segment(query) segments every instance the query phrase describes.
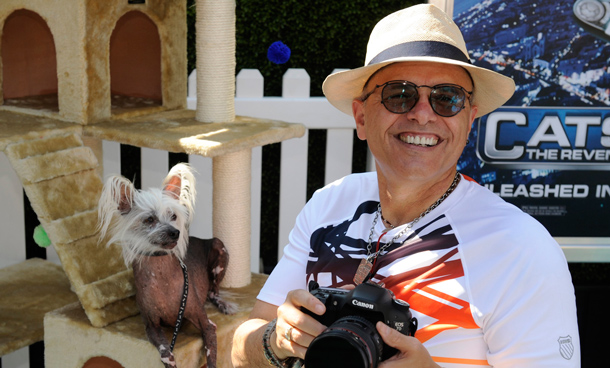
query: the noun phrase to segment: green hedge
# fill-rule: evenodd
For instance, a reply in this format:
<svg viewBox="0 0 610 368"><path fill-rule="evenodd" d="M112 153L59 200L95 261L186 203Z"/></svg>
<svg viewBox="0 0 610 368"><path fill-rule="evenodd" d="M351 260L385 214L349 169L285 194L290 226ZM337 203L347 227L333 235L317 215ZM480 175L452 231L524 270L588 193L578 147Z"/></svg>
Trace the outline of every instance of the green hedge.
<svg viewBox="0 0 610 368"><path fill-rule="evenodd" d="M281 84L282 76L288 68L305 68L309 74L312 82L311 95L318 96L322 94L321 85L325 77L336 68L353 68L363 65L369 35L374 25L387 14L411 5L424 2L420 1L391 0L381 1L362 0L344 1L314 0L285 0L281 1L265 0L238 0L236 4L236 73L245 68L259 69L265 78L265 94L269 96L281 96ZM275 41L281 41L291 49L291 58L286 64L277 65L267 59L267 48ZM189 31L188 36L189 74L195 66L195 11L194 0L188 0Z"/></svg>

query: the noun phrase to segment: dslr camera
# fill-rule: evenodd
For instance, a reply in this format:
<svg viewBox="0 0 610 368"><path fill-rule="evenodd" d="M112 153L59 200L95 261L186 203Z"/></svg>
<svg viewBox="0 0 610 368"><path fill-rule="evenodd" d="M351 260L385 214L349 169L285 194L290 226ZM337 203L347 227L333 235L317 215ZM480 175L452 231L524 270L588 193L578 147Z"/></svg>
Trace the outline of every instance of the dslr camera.
<svg viewBox="0 0 610 368"><path fill-rule="evenodd" d="M320 316L304 308L301 310L328 327L312 341L305 355L305 367L309 368L340 367L351 367L374 368L381 362L394 355L398 350L385 344L375 328L376 322L381 321L405 335L413 336L417 328L417 320L411 314L409 304L395 297L391 291L373 283L364 283L357 286L352 290L320 287L315 281L310 281L308 290L326 306L326 312Z"/></svg>

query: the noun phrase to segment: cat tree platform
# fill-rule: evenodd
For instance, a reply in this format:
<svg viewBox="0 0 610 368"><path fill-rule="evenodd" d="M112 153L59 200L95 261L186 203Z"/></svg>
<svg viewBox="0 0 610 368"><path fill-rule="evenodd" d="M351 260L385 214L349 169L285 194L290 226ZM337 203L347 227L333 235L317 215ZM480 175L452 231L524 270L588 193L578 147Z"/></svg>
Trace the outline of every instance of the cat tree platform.
<svg viewBox="0 0 610 368"><path fill-rule="evenodd" d="M196 120L194 110L181 109L160 112L139 116L122 115L123 117L106 120L97 124L84 126L49 117L23 114L17 111L0 110L0 151L4 151L9 144L61 134L81 134L95 138L141 147L212 157L265 145L303 136L306 130L303 125L263 119L237 116L234 122L224 123L202 123ZM138 115L143 115L141 110Z"/></svg>
<svg viewBox="0 0 610 368"><path fill-rule="evenodd" d="M0 110L0 151L4 151L8 145L30 140L40 139L61 134L82 134L82 126L77 124L66 122L58 119L42 116L32 115L15 111L7 110L5 107Z"/></svg>
<svg viewBox="0 0 610 368"><path fill-rule="evenodd" d="M0 288L2 296L0 300L0 357L39 341L43 340L43 319L45 314L56 309L78 301L77 296L70 289L70 283L61 267L53 263L37 258L33 258L18 264L0 269Z"/></svg>
<svg viewBox="0 0 610 368"><path fill-rule="evenodd" d="M44 318L46 367L76 368L85 367L104 356L106 366L121 366L125 368L163 368L158 352L153 345L148 342L140 315L130 317L102 328L97 328L92 326L79 303L75 303L47 314ZM227 290L221 289L221 294L225 299L238 305L238 313L229 316L222 314L208 302L206 306L207 315L217 326L218 368L232 367L231 358L232 337L236 328L248 318L259 291L267 277L259 274L253 274L251 284L246 287ZM177 339L174 351L177 367L202 367L205 363L203 344L198 332L190 323L185 323ZM171 342L172 328L167 327L164 332ZM108 358L112 360L114 365L107 364Z"/></svg>
<svg viewBox="0 0 610 368"><path fill-rule="evenodd" d="M94 138L118 142L135 146L199 155L206 157L215 157L252 148L303 136L306 130L303 125L263 119L237 116L234 122L224 123L201 123L195 119L196 111L184 109L160 112L142 116L117 118L84 127L84 134Z"/></svg>

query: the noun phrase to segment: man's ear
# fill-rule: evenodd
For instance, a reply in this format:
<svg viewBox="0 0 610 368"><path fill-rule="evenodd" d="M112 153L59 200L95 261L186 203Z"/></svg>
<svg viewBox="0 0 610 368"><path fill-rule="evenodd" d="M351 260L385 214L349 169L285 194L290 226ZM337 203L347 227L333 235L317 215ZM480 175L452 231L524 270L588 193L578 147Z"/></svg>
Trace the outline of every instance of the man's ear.
<svg viewBox="0 0 610 368"><path fill-rule="evenodd" d="M477 112L478 112L478 107L475 105L471 107L470 112L470 123L468 131L467 136L470 136L470 133L475 121Z"/></svg>
<svg viewBox="0 0 610 368"><path fill-rule="evenodd" d="M352 102L352 110L356 125L357 135L360 140L366 140L365 126L364 111L364 102L358 99L354 99Z"/></svg>

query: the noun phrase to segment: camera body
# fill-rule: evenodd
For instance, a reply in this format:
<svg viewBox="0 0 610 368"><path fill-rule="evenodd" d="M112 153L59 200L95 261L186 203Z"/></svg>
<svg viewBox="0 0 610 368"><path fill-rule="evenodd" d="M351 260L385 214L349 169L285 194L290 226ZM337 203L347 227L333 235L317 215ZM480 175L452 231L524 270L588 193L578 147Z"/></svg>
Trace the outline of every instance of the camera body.
<svg viewBox="0 0 610 368"><path fill-rule="evenodd" d="M413 336L417 328L417 320L412 316L409 304L395 297L391 291L373 283L363 283L350 290L320 287L313 280L309 284L309 291L326 306L326 312L321 316L305 309L301 309L306 313L328 327L325 331L314 339L308 348L305 359L305 365L309 367L338 366L349 366L376 367L379 362L387 359L396 353L396 349L385 344L376 330L375 323L381 321L405 335Z"/></svg>

